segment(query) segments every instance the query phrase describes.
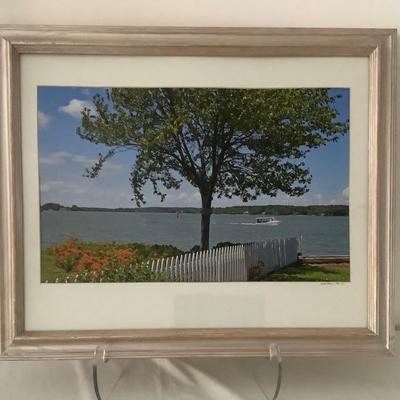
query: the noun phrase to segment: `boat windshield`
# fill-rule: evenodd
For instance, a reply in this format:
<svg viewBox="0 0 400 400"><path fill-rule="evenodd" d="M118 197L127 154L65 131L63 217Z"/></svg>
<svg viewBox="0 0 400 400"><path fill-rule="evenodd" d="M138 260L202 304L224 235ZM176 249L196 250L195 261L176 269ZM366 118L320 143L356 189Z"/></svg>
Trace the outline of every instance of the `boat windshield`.
<svg viewBox="0 0 400 400"><path fill-rule="evenodd" d="M257 222L269 222L274 220L274 218L272 217L259 217L255 220L257 220Z"/></svg>

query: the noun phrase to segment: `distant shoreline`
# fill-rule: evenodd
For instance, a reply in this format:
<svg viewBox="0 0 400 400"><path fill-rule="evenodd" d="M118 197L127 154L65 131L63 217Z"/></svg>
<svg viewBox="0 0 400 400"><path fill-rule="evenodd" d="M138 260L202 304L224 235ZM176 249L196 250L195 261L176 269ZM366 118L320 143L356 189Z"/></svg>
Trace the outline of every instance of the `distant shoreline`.
<svg viewBox="0 0 400 400"><path fill-rule="evenodd" d="M328 216L349 216L349 205L310 205L306 206L284 205L266 205L246 206L242 206L216 207L212 209L214 214L227 214L272 215L305 215ZM82 207L75 205L70 207L57 203L46 203L40 206L41 211L51 210L54 211L66 211L107 212L124 212L147 213L172 213L197 214L201 214L201 208L189 207L152 207L130 208L122 208Z"/></svg>

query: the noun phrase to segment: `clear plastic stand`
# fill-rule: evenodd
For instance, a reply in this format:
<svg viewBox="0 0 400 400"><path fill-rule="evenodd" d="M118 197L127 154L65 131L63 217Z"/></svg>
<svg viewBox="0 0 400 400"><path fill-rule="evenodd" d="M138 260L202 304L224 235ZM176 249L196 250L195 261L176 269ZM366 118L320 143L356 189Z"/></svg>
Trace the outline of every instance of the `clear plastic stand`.
<svg viewBox="0 0 400 400"><path fill-rule="evenodd" d="M98 371L98 365L100 360L104 365L108 360L106 356L106 347L97 347L94 353L93 365L92 368L93 386L96 397L97 400L102 400L99 388ZM275 389L274 394L271 400L277 400L280 392L282 380L282 357L280 351L279 346L273 343L269 346L269 360L271 361L276 358L278 370Z"/></svg>
<svg viewBox="0 0 400 400"><path fill-rule="evenodd" d="M98 382L98 363L100 359L104 364L108 361L106 357L106 349L103 347L97 347L94 353L94 357L92 369L93 386L97 400L102 400L102 398L100 394Z"/></svg>
<svg viewBox="0 0 400 400"><path fill-rule="evenodd" d="M279 346L277 344L271 343L269 350L270 350L270 360L276 359L277 361L278 370L276 383L274 395L273 394L272 400L277 400L280 392L282 380L282 357Z"/></svg>

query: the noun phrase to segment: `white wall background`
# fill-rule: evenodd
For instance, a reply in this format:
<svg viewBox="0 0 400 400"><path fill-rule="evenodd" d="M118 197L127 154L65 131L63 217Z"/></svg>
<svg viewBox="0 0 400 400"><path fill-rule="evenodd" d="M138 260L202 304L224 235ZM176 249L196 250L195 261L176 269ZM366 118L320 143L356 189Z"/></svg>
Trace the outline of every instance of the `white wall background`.
<svg viewBox="0 0 400 400"><path fill-rule="evenodd" d="M0 0L0 24L52 24L194 26L251 26L274 27L363 27L400 28L400 0L167 0L36 0ZM104 399L219 399L265 399L264 393L271 397L276 370L267 361L250 359L230 360L142 360L111 362L100 370ZM346 359L299 359L285 360L283 388L280 399L285 400L319 399L334 400L338 399L389 400L400 398L400 348L398 344L395 358L375 359L356 358ZM0 367L0 399L5 400L94 399L91 386L91 375L90 362L29 362L23 363L1 362ZM397 322L400 323L400 296L397 296ZM400 290L400 279L396 285Z"/></svg>

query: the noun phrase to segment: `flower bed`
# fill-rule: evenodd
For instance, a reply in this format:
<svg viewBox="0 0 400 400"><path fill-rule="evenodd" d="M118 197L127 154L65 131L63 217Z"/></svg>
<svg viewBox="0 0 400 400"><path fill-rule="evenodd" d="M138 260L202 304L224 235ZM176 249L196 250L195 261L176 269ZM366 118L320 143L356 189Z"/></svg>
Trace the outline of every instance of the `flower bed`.
<svg viewBox="0 0 400 400"><path fill-rule="evenodd" d="M82 242L75 238L69 238L42 251L42 282L129 282L162 281L169 280L168 277L153 273L147 266L148 260L178 255L183 252L172 246L166 245L151 245L139 243L131 243L127 244Z"/></svg>

